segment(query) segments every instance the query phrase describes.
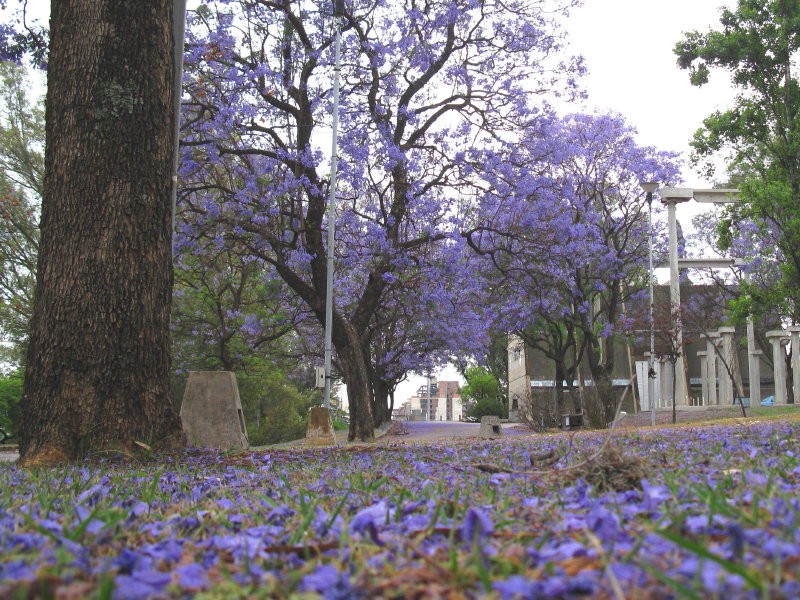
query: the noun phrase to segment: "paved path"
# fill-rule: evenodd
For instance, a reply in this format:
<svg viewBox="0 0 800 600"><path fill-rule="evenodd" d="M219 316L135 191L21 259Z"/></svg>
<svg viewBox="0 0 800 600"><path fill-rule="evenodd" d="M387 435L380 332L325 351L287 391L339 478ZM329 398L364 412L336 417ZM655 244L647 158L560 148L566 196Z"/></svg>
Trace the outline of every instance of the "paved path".
<svg viewBox="0 0 800 600"><path fill-rule="evenodd" d="M11 462L15 462L19 457L18 453L15 446L4 445L0 445L0 463Z"/></svg>
<svg viewBox="0 0 800 600"><path fill-rule="evenodd" d="M433 421L411 421L394 423L385 434L378 438L378 443L412 443L436 441L445 441L462 440L472 438L479 439L480 423ZM529 434L534 432L519 424L513 423L502 423L504 437Z"/></svg>
<svg viewBox="0 0 800 600"><path fill-rule="evenodd" d="M441 441L445 442L457 440L479 439L480 423L433 421L396 422L386 431L378 434L377 444L411 444ZM705 409L685 409L677 411L677 423L683 423L741 417L741 409L733 407L713 407ZM650 412L622 416L618 425L622 428L648 427L651 422ZM533 431L519 423L503 423L502 427L505 438L528 435L535 435ZM16 461L20 457L13 446L0 446L0 463ZM672 420L672 410L658 410L657 415L657 425L669 424ZM337 442L341 445L347 444L347 430L336 432ZM303 446L303 439L275 446L279 447Z"/></svg>

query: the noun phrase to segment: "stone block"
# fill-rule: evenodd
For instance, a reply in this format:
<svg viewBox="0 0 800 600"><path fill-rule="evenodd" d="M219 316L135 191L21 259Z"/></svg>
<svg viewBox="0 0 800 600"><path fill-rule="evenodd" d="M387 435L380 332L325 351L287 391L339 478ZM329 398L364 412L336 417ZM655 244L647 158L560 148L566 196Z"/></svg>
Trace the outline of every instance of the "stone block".
<svg viewBox="0 0 800 600"><path fill-rule="evenodd" d="M233 372L217 371L213 372L190 372L180 411L184 431L190 446L238 451L248 449L248 442L246 428L235 375Z"/></svg>
<svg viewBox="0 0 800 600"><path fill-rule="evenodd" d="M326 407L312 407L309 412L307 430L306 436L304 442L305 446L335 446L336 442L330 412Z"/></svg>
<svg viewBox="0 0 800 600"><path fill-rule="evenodd" d="M501 437L504 435L500 421L499 416L483 416L481 418L479 436L483 438L496 438Z"/></svg>

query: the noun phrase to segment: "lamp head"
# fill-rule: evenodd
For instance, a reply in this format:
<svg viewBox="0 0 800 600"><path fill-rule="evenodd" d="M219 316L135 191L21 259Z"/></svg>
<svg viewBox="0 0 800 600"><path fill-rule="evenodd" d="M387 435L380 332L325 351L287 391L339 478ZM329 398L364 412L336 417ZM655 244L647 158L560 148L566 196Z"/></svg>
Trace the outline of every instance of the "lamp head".
<svg viewBox="0 0 800 600"><path fill-rule="evenodd" d="M647 182L640 182L640 187L647 193L651 193L658 189L658 182L645 181Z"/></svg>

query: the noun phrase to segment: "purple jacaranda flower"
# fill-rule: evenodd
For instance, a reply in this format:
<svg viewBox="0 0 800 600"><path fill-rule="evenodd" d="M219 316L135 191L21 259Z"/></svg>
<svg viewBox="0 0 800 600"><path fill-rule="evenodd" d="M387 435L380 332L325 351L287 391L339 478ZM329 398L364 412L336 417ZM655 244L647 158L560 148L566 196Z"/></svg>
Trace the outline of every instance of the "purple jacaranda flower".
<svg viewBox="0 0 800 600"><path fill-rule="evenodd" d="M99 483L86 490L77 497L75 501L76 504L88 503L90 505L96 504L99 499L109 494L110 488L107 484L109 480L107 476L101 479Z"/></svg>
<svg viewBox="0 0 800 600"><path fill-rule="evenodd" d="M541 584L535 581L531 581L525 577L519 575L510 577L504 581L494 582L492 587L499 594L502 600L520 600L539 597L538 596L541 591Z"/></svg>
<svg viewBox="0 0 800 600"><path fill-rule="evenodd" d="M162 596L165 589L171 581L171 576L168 572L148 571L137 572L132 575L118 575L115 580L114 600L145 600L156 597Z"/></svg>
<svg viewBox="0 0 800 600"><path fill-rule="evenodd" d="M635 589L640 589L648 582L649 576L646 571L639 566L627 563L611 563L608 568L617 580L626 582Z"/></svg>
<svg viewBox="0 0 800 600"><path fill-rule="evenodd" d="M352 587L347 577L342 574L332 565L321 565L312 573L303 577L299 587L301 591L320 593L325 600L347 600L361 596Z"/></svg>
<svg viewBox="0 0 800 600"><path fill-rule="evenodd" d="M337 537L341 534L343 526L343 520L339 514L335 518L331 519L330 515L321 507L317 505L315 517L312 523L312 527L317 535L323 537L330 533L332 536Z"/></svg>
<svg viewBox="0 0 800 600"><path fill-rule="evenodd" d="M602 541L608 543L613 543L616 539L620 531L619 518L616 514L601 506L598 506L591 509L586 517L586 523L589 529Z"/></svg>
<svg viewBox="0 0 800 600"><path fill-rule="evenodd" d="M130 574L137 565L140 559L140 555L136 552L125 548L111 561L112 566L116 568L120 574Z"/></svg>
<svg viewBox="0 0 800 600"><path fill-rule="evenodd" d="M490 517L483 508L470 507L467 511L461 526L461 534L462 538L465 542L470 543L483 540L493 532L494 527Z"/></svg>
<svg viewBox="0 0 800 600"><path fill-rule="evenodd" d="M662 503L670 500L672 496L668 489L664 486L654 485L647 479L643 479L641 482L642 486L643 500L643 504L646 510L651 511L657 510Z"/></svg>
<svg viewBox="0 0 800 600"><path fill-rule="evenodd" d="M295 514L295 511L287 505L281 505L273 508L267 515L266 520L271 523L280 524L284 522Z"/></svg>
<svg viewBox="0 0 800 600"><path fill-rule="evenodd" d="M717 562L691 557L685 559L677 570L678 573L687 579L691 579L699 577L702 582L704 590L713 594L719 593L732 587L739 589L743 586L744 582L740 576L726 572Z"/></svg>
<svg viewBox="0 0 800 600"><path fill-rule="evenodd" d="M752 471L747 471L745 474L745 480L750 487L763 487L767 484L768 480L767 476L763 474Z"/></svg>
<svg viewBox="0 0 800 600"><path fill-rule="evenodd" d="M142 547L141 553L151 557L155 562L164 561L171 563L176 563L180 560L182 553L182 543L172 539L166 539L151 545Z"/></svg>
<svg viewBox="0 0 800 600"><path fill-rule="evenodd" d="M597 582L587 574L583 574L573 578L566 582L566 591L567 597L590 597L595 593L597 586ZM552 594L552 590L545 586L545 593ZM556 578L550 578L551 583Z"/></svg>
<svg viewBox="0 0 800 600"><path fill-rule="evenodd" d="M349 530L351 534L361 534L368 533L373 542L382 546L383 543L378 536L376 527L384 525L391 516L393 512L388 506L384 500L358 512L351 520L349 526Z"/></svg>
<svg viewBox="0 0 800 600"><path fill-rule="evenodd" d="M174 571L177 578L177 583L183 588L195 591L204 589L209 586L209 582L206 569L200 565L195 563L178 566Z"/></svg>
<svg viewBox="0 0 800 600"><path fill-rule="evenodd" d="M36 570L24 561L20 560L13 560L6 563L0 563L0 581L33 581L36 577Z"/></svg>
<svg viewBox="0 0 800 600"><path fill-rule="evenodd" d="M136 516L141 516L146 514L149 512L150 508L149 504L145 502L139 501L134 504L130 509L130 514Z"/></svg>
<svg viewBox="0 0 800 600"><path fill-rule="evenodd" d="M731 522L728 526L727 532L730 537L730 551L733 559L741 561L744 555L745 543L745 538L744 531L738 523Z"/></svg>

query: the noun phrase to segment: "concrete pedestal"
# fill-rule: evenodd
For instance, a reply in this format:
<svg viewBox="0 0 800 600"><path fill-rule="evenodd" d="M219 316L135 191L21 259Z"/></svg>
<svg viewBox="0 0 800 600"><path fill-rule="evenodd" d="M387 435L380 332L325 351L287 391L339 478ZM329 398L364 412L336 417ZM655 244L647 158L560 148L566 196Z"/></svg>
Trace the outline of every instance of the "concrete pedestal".
<svg viewBox="0 0 800 600"><path fill-rule="evenodd" d="M235 375L233 372L218 371L216 372L193 372L189 375L180 411L183 428L190 446L206 448L218 448L235 451L248 449L247 433Z"/></svg>
<svg viewBox="0 0 800 600"><path fill-rule="evenodd" d="M496 438L501 437L504 435L500 421L498 416L483 416L481 420L479 433L480 437L487 438Z"/></svg>
<svg viewBox="0 0 800 600"><path fill-rule="evenodd" d="M336 446L336 441L329 410L323 407L312 407L309 412L307 430L304 445L309 446Z"/></svg>

